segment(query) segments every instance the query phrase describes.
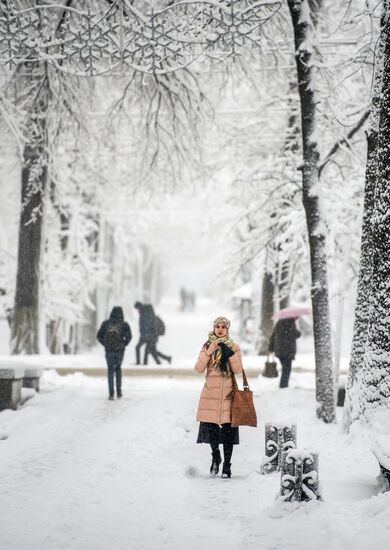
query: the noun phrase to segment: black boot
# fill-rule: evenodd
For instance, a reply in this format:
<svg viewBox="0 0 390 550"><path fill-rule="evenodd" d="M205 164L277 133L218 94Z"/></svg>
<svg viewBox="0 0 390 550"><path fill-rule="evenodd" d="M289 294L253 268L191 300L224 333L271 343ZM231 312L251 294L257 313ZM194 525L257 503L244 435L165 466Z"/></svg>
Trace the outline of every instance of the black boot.
<svg viewBox="0 0 390 550"><path fill-rule="evenodd" d="M212 451L212 462L210 468L210 475L214 477L214 476L218 475L219 471L219 467L222 461L221 456L219 449L215 450L217 451Z"/></svg>
<svg viewBox="0 0 390 550"><path fill-rule="evenodd" d="M223 463L222 476L220 477L225 478L231 478L231 463L227 463L225 462Z"/></svg>

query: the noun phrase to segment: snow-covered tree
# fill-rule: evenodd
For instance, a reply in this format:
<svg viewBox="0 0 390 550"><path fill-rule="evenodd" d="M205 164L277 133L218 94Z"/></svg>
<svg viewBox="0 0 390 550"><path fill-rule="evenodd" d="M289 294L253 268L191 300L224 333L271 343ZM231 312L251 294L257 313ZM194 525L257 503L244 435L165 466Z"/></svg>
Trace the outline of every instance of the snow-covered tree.
<svg viewBox="0 0 390 550"><path fill-rule="evenodd" d="M320 406L317 412L318 416L327 423L335 420L335 407L330 320L326 247L326 235L318 191L318 167L320 155L318 142L317 113L313 67L313 51L315 47L313 36L310 5L308 0L288 0L288 4L294 29L298 85L301 111L302 149L303 160L302 165L302 198L305 211L310 251L311 277L311 290L315 352L316 376L316 395Z"/></svg>
<svg viewBox="0 0 390 550"><path fill-rule="evenodd" d="M390 357L389 290L390 254L388 231L389 224L390 198L389 182L390 176L390 2L385 0L383 4L382 22L376 61L376 68L373 91L369 130L367 136L367 159L361 257L353 343L344 417L344 427L348 430L352 422L361 417L368 419L373 411L381 407L390 408Z"/></svg>

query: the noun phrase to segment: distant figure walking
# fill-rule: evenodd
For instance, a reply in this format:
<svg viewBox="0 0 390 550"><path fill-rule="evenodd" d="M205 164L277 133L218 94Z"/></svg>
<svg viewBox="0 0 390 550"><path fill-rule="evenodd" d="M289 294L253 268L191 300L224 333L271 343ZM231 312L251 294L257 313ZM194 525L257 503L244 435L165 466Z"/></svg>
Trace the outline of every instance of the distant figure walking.
<svg viewBox="0 0 390 550"><path fill-rule="evenodd" d="M180 290L180 309L183 313L184 312L187 310L187 291L185 287L181 287Z"/></svg>
<svg viewBox="0 0 390 550"><path fill-rule="evenodd" d="M187 296L188 306L188 310L191 311L195 311L196 303L196 296L194 291L192 290L188 292Z"/></svg>
<svg viewBox="0 0 390 550"><path fill-rule="evenodd" d="M129 324L125 322L122 308L118 306L113 306L109 319L103 322L97 334L97 340L104 346L107 365L107 369L109 393L109 400L114 400L114 376L116 383L117 398L122 398L122 376L121 367L123 360L125 348L130 342L132 337L131 330Z"/></svg>
<svg viewBox="0 0 390 550"><path fill-rule="evenodd" d="M274 328L270 339L269 348L269 352L274 352L281 364L282 370L279 387L284 388L288 387L289 379L292 366L292 362L295 358L297 346L296 345L296 339L302 335L295 325L296 318L279 319Z"/></svg>
<svg viewBox="0 0 390 550"><path fill-rule="evenodd" d="M165 326L163 322L154 312L153 306L149 304L143 304L138 301L133 306L139 311L139 340L136 346L136 364L141 365L141 349L144 344L145 346L143 364L147 366L150 353L157 364L161 363L160 358L166 360L169 364L173 358L158 351L157 346L158 338L165 333Z"/></svg>
<svg viewBox="0 0 390 550"><path fill-rule="evenodd" d="M191 290L187 290L184 286L180 288L180 310L183 312L190 312L195 310L196 300L195 292Z"/></svg>

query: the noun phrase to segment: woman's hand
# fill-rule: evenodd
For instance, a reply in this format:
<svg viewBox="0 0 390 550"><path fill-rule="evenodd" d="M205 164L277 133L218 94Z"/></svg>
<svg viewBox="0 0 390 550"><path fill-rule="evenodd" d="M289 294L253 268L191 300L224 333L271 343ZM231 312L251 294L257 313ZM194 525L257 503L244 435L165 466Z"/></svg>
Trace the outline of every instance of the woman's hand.
<svg viewBox="0 0 390 550"><path fill-rule="evenodd" d="M235 352L227 345L224 343L222 341L219 345L220 349L221 348L223 356L227 358L228 358L234 355Z"/></svg>
<svg viewBox="0 0 390 550"><path fill-rule="evenodd" d="M209 357L215 352L218 347L218 345L214 340L207 349L205 349L206 356L207 355Z"/></svg>

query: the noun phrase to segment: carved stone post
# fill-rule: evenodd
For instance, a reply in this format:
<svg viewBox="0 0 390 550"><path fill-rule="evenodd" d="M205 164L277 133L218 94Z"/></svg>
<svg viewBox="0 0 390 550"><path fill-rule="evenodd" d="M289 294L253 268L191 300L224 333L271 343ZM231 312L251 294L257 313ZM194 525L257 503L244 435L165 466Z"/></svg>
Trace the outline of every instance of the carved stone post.
<svg viewBox="0 0 390 550"><path fill-rule="evenodd" d="M261 472L265 474L281 470L282 464L282 455L291 449L296 447L296 425L283 425L285 424L277 425L270 423L266 423L265 428L265 456L263 459L261 466Z"/></svg>
<svg viewBox="0 0 390 550"><path fill-rule="evenodd" d="M282 455L281 490L280 500L289 502L296 501L302 501L315 500L320 498L319 492L318 469L318 454L303 450L292 449Z"/></svg>

